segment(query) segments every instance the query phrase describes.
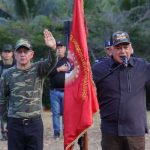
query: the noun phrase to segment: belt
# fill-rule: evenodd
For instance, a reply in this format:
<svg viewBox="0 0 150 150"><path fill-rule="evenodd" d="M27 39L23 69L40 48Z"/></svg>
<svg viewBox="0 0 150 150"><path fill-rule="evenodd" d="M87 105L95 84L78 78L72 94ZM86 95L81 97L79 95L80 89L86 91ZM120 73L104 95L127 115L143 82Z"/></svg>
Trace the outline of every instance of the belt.
<svg viewBox="0 0 150 150"><path fill-rule="evenodd" d="M64 92L64 88L55 88L51 89L51 90Z"/></svg>
<svg viewBox="0 0 150 150"><path fill-rule="evenodd" d="M41 115L36 115L38 116L34 116L30 118L15 118L9 117L8 120L20 123L23 125L27 126L28 124L36 120L37 120L41 119Z"/></svg>

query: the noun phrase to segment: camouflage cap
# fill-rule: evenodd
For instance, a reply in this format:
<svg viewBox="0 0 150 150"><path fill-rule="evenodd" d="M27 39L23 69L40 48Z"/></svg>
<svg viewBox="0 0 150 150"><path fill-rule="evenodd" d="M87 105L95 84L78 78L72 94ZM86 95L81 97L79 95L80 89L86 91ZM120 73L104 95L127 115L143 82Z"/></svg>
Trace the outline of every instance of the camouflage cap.
<svg viewBox="0 0 150 150"><path fill-rule="evenodd" d="M113 33L111 38L111 42L113 46L115 46L122 43L131 43L130 40L128 33L127 33L123 31L118 31L114 33Z"/></svg>
<svg viewBox="0 0 150 150"><path fill-rule="evenodd" d="M10 44L4 44L2 50L3 51L13 51L13 46Z"/></svg>
<svg viewBox="0 0 150 150"><path fill-rule="evenodd" d="M18 40L15 47L15 51L17 51L20 47L24 47L29 50L32 48L30 42L26 39L21 39L19 40Z"/></svg>

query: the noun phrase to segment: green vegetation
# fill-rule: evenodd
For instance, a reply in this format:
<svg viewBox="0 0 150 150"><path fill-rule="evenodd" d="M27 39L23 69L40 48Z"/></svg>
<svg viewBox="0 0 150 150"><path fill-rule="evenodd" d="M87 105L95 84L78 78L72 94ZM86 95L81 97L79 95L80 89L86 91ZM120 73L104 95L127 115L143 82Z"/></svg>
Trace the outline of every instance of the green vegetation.
<svg viewBox="0 0 150 150"><path fill-rule="evenodd" d="M89 53L90 57L91 63L96 59L94 58L104 55L104 41L109 39L112 32L119 30L127 31L130 35L133 46L135 50L135 54L140 57L150 60L149 42L150 36L150 0L88 0L84 0L84 5L85 15L89 31L88 40ZM72 14L73 4L73 0L45 0L41 2L40 0L0 0L0 49L3 43L14 43L20 38L26 38L30 40L36 53L35 60L44 59L47 54L47 47L45 47L43 39L43 29L48 28L55 35L56 39L60 39L64 38L64 21L71 20ZM47 96L44 96L43 100L49 102Z"/></svg>

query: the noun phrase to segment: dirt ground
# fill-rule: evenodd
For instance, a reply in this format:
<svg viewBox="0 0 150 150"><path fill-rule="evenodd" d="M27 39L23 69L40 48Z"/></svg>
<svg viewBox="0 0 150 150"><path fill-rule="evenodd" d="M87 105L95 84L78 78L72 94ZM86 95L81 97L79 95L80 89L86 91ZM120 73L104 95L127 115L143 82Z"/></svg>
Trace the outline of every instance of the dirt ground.
<svg viewBox="0 0 150 150"><path fill-rule="evenodd" d="M63 150L63 137L61 134L61 137L59 141L54 141L53 138L52 121L52 116L50 112L44 112L42 115L43 120L45 129L44 130L44 150ZM101 134L100 131L99 126L100 122L99 118L99 114L96 114L94 118L94 123L92 127L88 130L88 149L91 150L101 150L100 145ZM144 150L150 150L150 133L146 135L146 149ZM7 142L3 141L0 141L0 150L7 150ZM148 112L148 118L149 132L150 130L150 112ZM74 148L74 150L79 150L78 144L76 144Z"/></svg>

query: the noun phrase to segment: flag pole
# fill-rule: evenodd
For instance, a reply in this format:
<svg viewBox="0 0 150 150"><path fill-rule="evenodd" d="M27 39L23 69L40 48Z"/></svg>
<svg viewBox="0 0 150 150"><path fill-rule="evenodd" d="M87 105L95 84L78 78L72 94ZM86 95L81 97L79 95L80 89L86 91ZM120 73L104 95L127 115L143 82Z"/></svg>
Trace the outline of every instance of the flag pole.
<svg viewBox="0 0 150 150"><path fill-rule="evenodd" d="M92 124L93 118L93 114L94 114L99 110L98 99L97 101L96 90L92 80L92 75L90 67L89 56L88 57L87 35L87 31L85 25L85 19L83 11L83 0L74 0L74 5L72 21L70 37L69 42L69 52L67 56L72 70L67 74L65 79L64 106L64 146L65 150L68 150L72 148L76 141L79 135L83 144L84 145L83 150L88 150L88 145L87 130ZM80 92L76 92L76 89L80 89ZM68 41L68 38L66 38L66 41ZM83 84L81 84L81 81L83 81Z"/></svg>
<svg viewBox="0 0 150 150"><path fill-rule="evenodd" d="M66 47L66 51L68 51L69 41L71 28L71 23L73 23L69 20L65 21L64 22L64 29L65 41Z"/></svg>
<svg viewBox="0 0 150 150"><path fill-rule="evenodd" d="M78 142L80 150L88 150L88 137L87 130L78 140Z"/></svg>
<svg viewBox="0 0 150 150"><path fill-rule="evenodd" d="M84 150L88 150L88 135L87 130L84 134L83 141L84 139Z"/></svg>

